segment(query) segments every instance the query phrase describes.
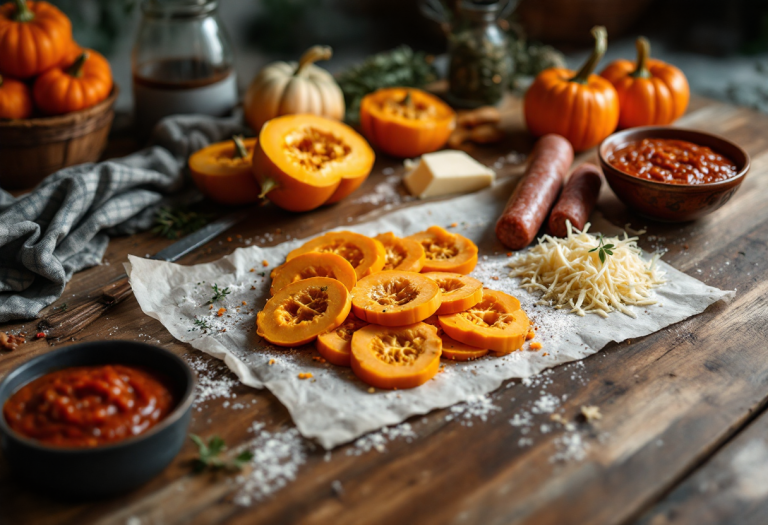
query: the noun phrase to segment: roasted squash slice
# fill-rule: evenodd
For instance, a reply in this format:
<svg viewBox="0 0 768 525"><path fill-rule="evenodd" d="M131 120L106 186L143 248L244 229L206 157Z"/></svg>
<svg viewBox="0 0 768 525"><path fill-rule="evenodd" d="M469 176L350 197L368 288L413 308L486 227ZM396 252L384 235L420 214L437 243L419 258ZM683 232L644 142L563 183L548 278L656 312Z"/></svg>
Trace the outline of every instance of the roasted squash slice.
<svg viewBox="0 0 768 525"><path fill-rule="evenodd" d="M441 302L441 293L437 283L421 274L413 272L388 271L373 274L361 279L352 291L352 303L353 313L359 318L367 322L387 326L399 326L412 324L423 320L436 312Z"/></svg>
<svg viewBox="0 0 768 525"><path fill-rule="evenodd" d="M422 272L449 272L463 274L469 274L477 264L478 248L472 241L463 236L449 232L438 226L431 226L425 231L406 237L420 242L426 254L426 259Z"/></svg>
<svg viewBox="0 0 768 525"><path fill-rule="evenodd" d="M422 274L438 283L441 290L442 296L442 302L440 307L436 313L439 315L447 315L463 311L475 305L482 300L483 294L483 286L482 282L472 277L456 273L438 272L431 272Z"/></svg>
<svg viewBox="0 0 768 525"><path fill-rule="evenodd" d="M377 235L375 239L379 240L384 246L386 253L386 260L383 270L396 270L403 271L420 272L426 260L426 256L423 248L420 243L411 239L397 237L392 232L388 232Z"/></svg>
<svg viewBox="0 0 768 525"><path fill-rule="evenodd" d="M370 173L375 158L373 151L363 137L343 123L315 115L302 114L281 116L265 123L260 131L258 145L254 153L254 174L262 189L262 195L284 209L292 211L305 211L313 209L334 198L338 200L356 188ZM342 180L350 180L342 186Z"/></svg>
<svg viewBox="0 0 768 525"><path fill-rule="evenodd" d="M201 149L190 156L188 164L193 180L202 193L217 203L228 205L240 205L259 201L260 188L252 173L252 155L257 142L257 138L243 139L234 136L232 140L216 143Z"/></svg>
<svg viewBox="0 0 768 525"><path fill-rule="evenodd" d="M439 316L440 323L445 332L451 337L463 343L480 348L487 348L494 351L498 355L503 355L521 348L528 332L530 324L527 315L521 310L519 300L503 292L486 289L483 292L483 299L473 307L465 311L445 316Z"/></svg>
<svg viewBox="0 0 768 525"><path fill-rule="evenodd" d="M330 232L315 238L290 252L285 259L288 261L303 253L315 252L326 253L334 253L346 259L354 268L358 279L375 272L379 272L384 267L386 254L384 247L379 241L354 232L342 231L338 232Z"/></svg>
<svg viewBox="0 0 768 525"><path fill-rule="evenodd" d="M435 327L424 323L417 323L399 327L385 327L374 325L369 325L355 332L352 338L350 364L355 375L369 385L383 389L401 389L419 386L435 376L439 368L442 342Z"/></svg>
<svg viewBox="0 0 768 525"><path fill-rule="evenodd" d="M314 277L327 277L335 279L343 283L350 292L357 282L355 270L347 260L337 254L329 253L308 252L295 257L273 270L271 274L272 278L270 293L272 295L289 284L297 281Z"/></svg>
<svg viewBox="0 0 768 525"><path fill-rule="evenodd" d="M440 357L457 361L468 361L480 358L488 354L490 350L475 347L455 340L445 333L441 326L437 315L433 315L423 321L423 322L436 327L438 331L438 335L442 341L442 353Z"/></svg>
<svg viewBox="0 0 768 525"><path fill-rule="evenodd" d="M291 347L311 342L320 334L334 329L343 323L350 311L351 306L349 292L342 282L326 277L314 277L295 282L283 288L270 298L262 311L257 314L257 334L272 344Z"/></svg>
<svg viewBox="0 0 768 525"><path fill-rule="evenodd" d="M316 341L316 348L322 357L333 364L340 366L350 366L351 344L352 337L354 333L368 324L350 313L342 325L331 331L319 335Z"/></svg>

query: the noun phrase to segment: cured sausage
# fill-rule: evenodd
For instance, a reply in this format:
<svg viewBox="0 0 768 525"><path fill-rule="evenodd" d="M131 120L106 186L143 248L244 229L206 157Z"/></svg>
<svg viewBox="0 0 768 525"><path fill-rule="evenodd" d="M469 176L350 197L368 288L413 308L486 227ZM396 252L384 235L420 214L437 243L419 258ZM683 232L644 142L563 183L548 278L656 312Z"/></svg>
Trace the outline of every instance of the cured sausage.
<svg viewBox="0 0 768 525"><path fill-rule="evenodd" d="M570 221L575 228L582 230L595 206L602 183L599 168L590 162L581 165L570 175L558 200L550 215L548 226L553 235L560 237L565 237L567 233L566 221Z"/></svg>
<svg viewBox="0 0 768 525"><path fill-rule="evenodd" d="M569 141L563 137L555 134L546 134L538 140L529 158L529 162L524 176L513 192L501 216L498 220L495 229L498 239L506 246L515 250L524 248L533 240L544 221L561 188L565 176L573 160L573 149Z"/></svg>

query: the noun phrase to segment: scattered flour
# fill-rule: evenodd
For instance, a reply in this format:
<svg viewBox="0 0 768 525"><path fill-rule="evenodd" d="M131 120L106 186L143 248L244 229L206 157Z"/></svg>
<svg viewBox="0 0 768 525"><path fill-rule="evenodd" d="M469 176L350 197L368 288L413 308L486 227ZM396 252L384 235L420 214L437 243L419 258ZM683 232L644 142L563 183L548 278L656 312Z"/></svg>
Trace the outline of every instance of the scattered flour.
<svg viewBox="0 0 768 525"><path fill-rule="evenodd" d="M353 445L347 449L346 454L351 455L358 456L368 452L374 449L381 453L386 451L386 444L390 441L397 439L404 439L409 443L417 436L409 423L402 423L396 426L386 427L368 434L356 440Z"/></svg>
<svg viewBox="0 0 768 525"><path fill-rule="evenodd" d="M218 361L214 361L197 356L185 355L184 358L197 374L198 378L197 393L194 404L196 406L208 401L219 398L232 399L237 396L232 390L240 384L232 372L231 372ZM230 407L234 409L245 407L239 403L235 403ZM224 408L231 406L227 400Z"/></svg>
<svg viewBox="0 0 768 525"><path fill-rule="evenodd" d="M471 395L467 401L455 405L450 408L451 413L445 416L445 421L450 421L454 419L460 420L463 426L473 426L472 418L480 418L484 423L487 419L489 414L500 410L500 407L496 406L487 395Z"/></svg>

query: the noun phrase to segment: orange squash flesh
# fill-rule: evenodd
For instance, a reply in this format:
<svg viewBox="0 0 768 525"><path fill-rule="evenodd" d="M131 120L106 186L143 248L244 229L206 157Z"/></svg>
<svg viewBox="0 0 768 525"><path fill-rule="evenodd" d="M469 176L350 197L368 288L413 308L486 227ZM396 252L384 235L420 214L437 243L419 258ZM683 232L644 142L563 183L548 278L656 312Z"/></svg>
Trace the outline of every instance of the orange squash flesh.
<svg viewBox="0 0 768 525"><path fill-rule="evenodd" d="M463 343L473 346L492 350L498 355L503 355L521 348L528 332L530 325L527 315L521 310L519 300L503 292L485 289L483 293L483 299L476 305L466 311L444 316L439 316L439 321L444 331L451 337Z"/></svg>
<svg viewBox="0 0 768 525"><path fill-rule="evenodd" d="M445 333L441 326L437 315L434 315L422 321L436 327L438 331L438 335L442 341L442 358L458 361L468 361L477 359L488 354L490 350L475 347L455 340Z"/></svg>
<svg viewBox="0 0 768 525"><path fill-rule="evenodd" d="M425 231L417 233L408 237L421 243L426 255L426 260L421 272L449 272L463 274L468 274L476 267L478 255L478 248L472 241L463 236L449 232L438 226L431 226Z"/></svg>
<svg viewBox="0 0 768 525"><path fill-rule="evenodd" d="M285 259L289 261L299 255L311 252L334 253L344 258L353 266L358 279L375 272L379 272L384 267L386 255L384 247L379 241L354 232L342 231L340 232L330 232L315 238L290 252Z"/></svg>
<svg viewBox="0 0 768 525"><path fill-rule="evenodd" d="M439 368L442 344L435 327L424 323L417 323L399 327L385 327L374 325L369 325L355 332L352 337L350 365L355 375L369 385L383 389L398 389L413 388L424 383L436 375Z"/></svg>
<svg viewBox="0 0 768 525"><path fill-rule="evenodd" d="M439 315L447 315L463 311L472 307L482 300L483 294L483 286L482 282L472 277L456 273L440 272L431 272L422 274L438 283L442 293L442 302L440 307L436 313Z"/></svg>
<svg viewBox="0 0 768 525"><path fill-rule="evenodd" d="M188 163L193 180L201 192L217 203L229 205L238 205L251 203L259 201L260 188L252 174L252 160L253 152L257 142L256 138L242 139L246 156L237 156L238 148L233 140L216 143L199 150L190 156Z"/></svg>
<svg viewBox="0 0 768 525"><path fill-rule="evenodd" d="M270 293L272 295L289 284L301 280L313 277L327 277L341 281L350 292L357 282L355 270L347 260L337 254L331 253L308 252L295 257L273 270L271 274L272 278Z"/></svg>
<svg viewBox="0 0 768 525"><path fill-rule="evenodd" d="M289 211L305 211L313 209L333 198L337 200L350 192L349 186L359 185L370 172L375 158L373 151L363 137L343 123L315 115L283 115L265 123L260 132L258 146L255 151L253 167L255 176L262 188L264 195L275 204ZM354 181L348 182L339 190L342 180Z"/></svg>
<svg viewBox="0 0 768 525"><path fill-rule="evenodd" d="M340 366L350 366L351 342L353 334L358 330L368 325L368 323L366 323L350 313L345 321L340 326L333 330L319 335L316 341L316 348L322 357L333 364Z"/></svg>
<svg viewBox="0 0 768 525"><path fill-rule="evenodd" d="M421 274L413 272L389 271L373 274L361 279L352 291L352 308L355 315L366 322L387 326L401 326L419 322L434 314L440 306L441 294L439 287L435 282Z"/></svg>
<svg viewBox="0 0 768 525"><path fill-rule="evenodd" d="M289 284L270 298L262 311L257 314L257 334L272 344L291 347L311 342L320 334L334 329L343 323L350 311L351 305L349 292L342 282L326 277L314 277Z"/></svg>
<svg viewBox="0 0 768 525"><path fill-rule="evenodd" d="M379 240L384 246L386 253L386 261L382 270L386 271L392 270L420 272L427 257L421 244L411 239L397 237L392 232L388 232L377 235L375 239Z"/></svg>

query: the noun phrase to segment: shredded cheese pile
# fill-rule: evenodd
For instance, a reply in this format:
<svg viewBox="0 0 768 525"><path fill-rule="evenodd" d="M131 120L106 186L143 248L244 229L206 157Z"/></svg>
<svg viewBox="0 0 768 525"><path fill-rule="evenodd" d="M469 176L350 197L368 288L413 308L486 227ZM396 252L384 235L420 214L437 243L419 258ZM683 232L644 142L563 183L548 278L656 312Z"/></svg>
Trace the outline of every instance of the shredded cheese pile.
<svg viewBox="0 0 768 525"><path fill-rule="evenodd" d="M652 296L652 289L665 282L663 274L657 267L658 253L647 264L640 256L641 252L636 243L638 238L629 236L604 238L604 244L613 244L612 255L606 255L605 264L600 261L599 250L591 251L599 246L598 238L588 233L589 222L582 231L577 231L568 221L566 238L556 238L546 235L539 239L538 245L515 258L509 265L512 269L510 277L521 277L521 287L531 291L540 291L544 294L537 304L552 305L558 309L570 307L570 312L583 316L590 312L607 318L609 312L616 310L636 319L636 315L627 305L642 306L651 305L657 302Z"/></svg>

